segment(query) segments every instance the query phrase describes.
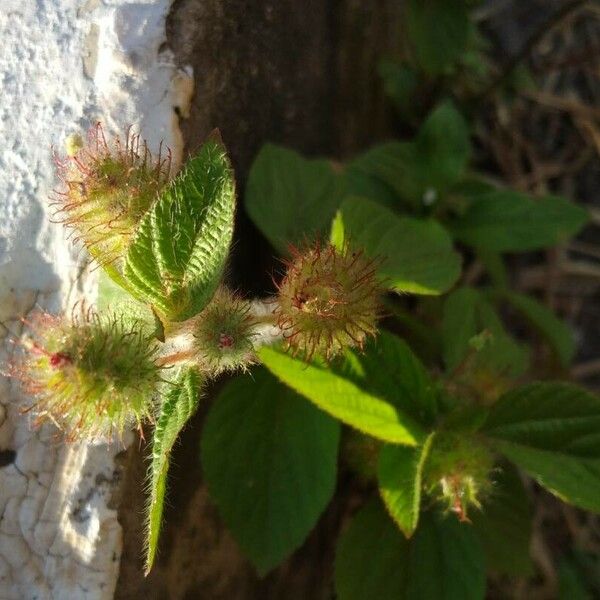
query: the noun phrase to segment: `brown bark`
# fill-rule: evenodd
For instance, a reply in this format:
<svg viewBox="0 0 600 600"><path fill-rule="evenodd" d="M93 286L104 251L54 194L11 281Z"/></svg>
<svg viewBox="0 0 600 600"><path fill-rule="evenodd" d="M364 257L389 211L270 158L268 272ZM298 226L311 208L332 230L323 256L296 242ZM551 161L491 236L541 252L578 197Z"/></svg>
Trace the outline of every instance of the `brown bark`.
<svg viewBox="0 0 600 600"><path fill-rule="evenodd" d="M390 117L376 73L377 59L394 51L399 42L400 3L390 0L253 0L175 0L168 25L169 43L181 65L192 64L197 87L189 119L181 123L188 151L192 153L213 128L219 127L236 169L240 202L237 217L236 240L230 271L231 284L248 294L263 295L270 291L270 272L273 267L272 251L243 212L243 187L251 162L262 144L268 141L285 144L307 154L345 157L387 135ZM202 482L198 445L203 421L213 393L186 430L173 456L168 501L158 563L148 578L142 578L142 529L144 464L143 453L136 446L127 452L120 515L124 533L124 548L116 597L123 599L258 599L315 600L332 597L331 575L335 540L347 508L348 482L343 475L333 502L303 546L289 560L260 581L223 524Z"/></svg>

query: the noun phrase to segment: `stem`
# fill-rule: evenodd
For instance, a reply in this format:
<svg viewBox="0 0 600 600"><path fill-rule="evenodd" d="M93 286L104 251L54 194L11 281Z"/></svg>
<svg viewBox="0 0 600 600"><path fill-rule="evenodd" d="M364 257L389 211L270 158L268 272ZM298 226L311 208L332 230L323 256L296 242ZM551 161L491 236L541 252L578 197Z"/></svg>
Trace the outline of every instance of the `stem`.
<svg viewBox="0 0 600 600"><path fill-rule="evenodd" d="M161 367L176 364L193 358L197 354L191 350L177 352L176 353L160 357L156 360L156 364Z"/></svg>

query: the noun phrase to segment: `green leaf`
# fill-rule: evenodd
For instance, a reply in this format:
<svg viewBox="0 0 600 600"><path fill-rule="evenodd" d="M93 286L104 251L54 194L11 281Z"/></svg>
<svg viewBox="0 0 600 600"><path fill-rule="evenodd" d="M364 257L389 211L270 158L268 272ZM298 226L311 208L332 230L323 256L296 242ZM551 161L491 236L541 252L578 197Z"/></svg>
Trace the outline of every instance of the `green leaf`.
<svg viewBox="0 0 600 600"><path fill-rule="evenodd" d="M380 273L390 288L398 292L409 292L418 294L435 295L442 293L450 288L460 275L461 257L453 250L450 236L437 222L397 216L390 211L364 198L348 198L341 204L340 213L344 234L353 246L364 249L368 256L381 259Z"/></svg>
<svg viewBox="0 0 600 600"><path fill-rule="evenodd" d="M341 536L338 543L335 562L335 586L338 600L404 600L408 574L409 542L394 525L378 500L372 500L356 514L347 530Z"/></svg>
<svg viewBox="0 0 600 600"><path fill-rule="evenodd" d="M360 156L351 163L352 168L378 178L394 190L404 200L417 209L422 208L424 204L435 201L459 181L468 163L470 153L469 130L463 117L449 101L437 107L430 115L421 128L414 142L392 142L377 146Z"/></svg>
<svg viewBox="0 0 600 600"><path fill-rule="evenodd" d="M202 381L202 377L196 368L188 368L180 371L172 386L163 399L154 432L152 444L152 454L149 472L149 497L146 515L146 551L145 574L149 573L152 567L157 549L161 525L170 453L180 432L186 423L196 410L200 396Z"/></svg>
<svg viewBox="0 0 600 600"><path fill-rule="evenodd" d="M470 25L469 16L466 4L463 0L409 0L407 6L407 33L413 48L416 61L423 70L430 75L439 75L446 72L459 58L464 51L469 37Z"/></svg>
<svg viewBox="0 0 600 600"><path fill-rule="evenodd" d="M185 320L199 313L211 299L223 273L233 232L233 221L235 205L235 188L232 170L221 141L213 139L205 142L198 155L187 163L179 174L166 188L142 220L127 253L124 275L139 299L152 305L172 321Z"/></svg>
<svg viewBox="0 0 600 600"><path fill-rule="evenodd" d="M504 395L491 409L484 427L488 435L500 439L525 445L534 448L591 458L600 458L600 398L572 384L547 382L530 384L516 389Z"/></svg>
<svg viewBox="0 0 600 600"><path fill-rule="evenodd" d="M529 361L528 349L517 342L508 334L493 307L479 291L465 286L456 290L448 296L444 304L442 326L443 347L444 358L448 371L454 371L460 364L471 356L471 363L469 367L472 372L491 372L497 375L517 377L527 369ZM475 343L477 336L485 331L491 335L490 339L479 349Z"/></svg>
<svg viewBox="0 0 600 600"><path fill-rule="evenodd" d="M251 219L280 253L287 254L289 244L299 244L324 232L334 215L340 200L336 178L331 165L325 160L308 160L292 150L271 144L265 144L253 163L249 176L246 191L246 209Z"/></svg>
<svg viewBox="0 0 600 600"><path fill-rule="evenodd" d="M430 434L422 445L415 447L407 447L395 445L384 445L380 452L378 464L378 477L380 494L389 513L406 537L411 537L417 527L420 510L423 466L427 458L434 434Z"/></svg>
<svg viewBox="0 0 600 600"><path fill-rule="evenodd" d="M485 553L488 569L500 573L513 576L530 576L533 572L533 566L530 554L530 547L532 531L532 507L517 470L507 463L493 473L493 487L488 497L484 499L482 509L469 513L474 528L482 544Z"/></svg>
<svg viewBox="0 0 600 600"><path fill-rule="evenodd" d="M450 226L456 238L466 244L498 252L514 252L534 250L554 245L563 242L580 230L587 220L587 211L559 197L547 196L535 199L523 194L509 190L499 190L475 197L463 216L455 220Z"/></svg>
<svg viewBox="0 0 600 600"><path fill-rule="evenodd" d="M417 531L410 545L410 576L405 598L412 600L484 600L486 579L484 559L479 541L471 525L461 523L453 516L444 517L438 514L424 513Z"/></svg>
<svg viewBox="0 0 600 600"><path fill-rule="evenodd" d="M253 371L254 380L247 377L238 377L227 384L209 413L202 436L202 463L209 490L216 502L223 518L242 548L262 575L278 564L303 542L330 500L335 488L340 425L282 384L263 369Z"/></svg>
<svg viewBox="0 0 600 600"><path fill-rule="evenodd" d="M494 440L494 444L504 455L526 471L542 485L563 500L589 510L600 511L600 397L567 383L538 383L524 386L504 395L491 409L484 427L485 433Z"/></svg>
<svg viewBox="0 0 600 600"><path fill-rule="evenodd" d="M346 353L346 360L341 367L333 366L332 370L350 379L364 390L389 401L400 410L421 424L432 425L437 415L437 389L424 366L412 351L406 342L397 336L382 330L377 337L369 341L362 352L350 350Z"/></svg>
<svg viewBox="0 0 600 600"><path fill-rule="evenodd" d="M313 402L320 408L343 422L379 439L398 444L415 445L425 435L416 421L385 399L362 389L352 380L334 372L326 366L314 363L306 363L290 356L280 349L268 347L264 347L259 350L259 358L275 376L287 385Z"/></svg>
<svg viewBox="0 0 600 600"><path fill-rule="evenodd" d="M417 73L408 66L404 64L400 64L387 60L382 60L378 66L378 74L382 78L385 93L393 102L400 113L404 117L410 117L415 110L414 97L417 90L419 81Z"/></svg>
<svg viewBox="0 0 600 600"><path fill-rule="evenodd" d="M509 291L507 291L502 294L516 309L520 311L531 324L546 338L559 358L562 365L566 368L570 364L575 352L575 342L570 328L562 321L549 309L530 296Z"/></svg>

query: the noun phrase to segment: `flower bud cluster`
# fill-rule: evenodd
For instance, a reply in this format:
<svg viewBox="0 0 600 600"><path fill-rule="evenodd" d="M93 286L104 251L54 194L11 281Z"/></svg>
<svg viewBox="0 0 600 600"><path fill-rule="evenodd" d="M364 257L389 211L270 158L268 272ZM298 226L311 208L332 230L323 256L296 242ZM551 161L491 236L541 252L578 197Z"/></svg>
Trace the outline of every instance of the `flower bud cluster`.
<svg viewBox="0 0 600 600"><path fill-rule="evenodd" d="M105 138L101 125L97 124L89 133L87 143L71 139L67 142L67 158L56 160L59 177L64 185L53 194L57 220L76 231L77 238L84 243L93 257L102 265L113 264L121 259L138 223L169 179L171 164L170 154L153 158L145 142L137 135L128 130L123 141L117 136L110 145Z"/></svg>
<svg viewBox="0 0 600 600"><path fill-rule="evenodd" d="M160 378L160 369L155 363L156 345L144 334L138 324L115 315L101 316L91 310L82 310L70 319L59 318L41 312L35 315L30 323L32 338L23 344L23 351L11 366L10 373L21 381L24 389L34 402L28 409L36 416L36 422L51 421L64 431L67 439L107 440L115 437L120 438L126 428L133 426L152 416L153 400Z"/></svg>
<svg viewBox="0 0 600 600"><path fill-rule="evenodd" d="M290 349L308 360L317 353L329 359L349 347L362 347L368 335L375 335L379 309L378 299L382 290L377 280L375 263L360 252L346 248L339 250L332 246L323 247L317 246L302 253L293 248L293 259L287 263L287 272L278 289L276 313L278 317L278 324Z"/></svg>
<svg viewBox="0 0 600 600"><path fill-rule="evenodd" d="M192 326L195 354L200 363L204 365L212 374L217 375L223 372L234 371L240 369L245 370L255 359L253 340L255 333L256 322L251 313L251 304L237 296L226 288L221 286L209 304L194 321Z"/></svg>

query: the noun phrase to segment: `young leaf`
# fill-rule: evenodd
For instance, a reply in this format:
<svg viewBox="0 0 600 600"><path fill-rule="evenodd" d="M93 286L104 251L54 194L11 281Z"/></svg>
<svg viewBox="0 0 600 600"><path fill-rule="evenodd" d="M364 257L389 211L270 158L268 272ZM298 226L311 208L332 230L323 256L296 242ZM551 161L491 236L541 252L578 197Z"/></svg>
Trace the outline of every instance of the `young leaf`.
<svg viewBox="0 0 600 600"><path fill-rule="evenodd" d="M465 214L450 225L452 231L456 238L466 244L498 252L516 252L540 249L560 243L577 233L587 221L587 214L585 210L559 197L547 196L535 199L523 194L509 190L499 190L474 197Z"/></svg>
<svg viewBox="0 0 600 600"><path fill-rule="evenodd" d="M316 404L320 408L343 422L379 439L398 444L415 445L425 434L414 419L400 411L394 404L379 396L361 389L353 380L335 372L323 365L301 361L290 356L280 349L268 347L264 347L259 350L259 357L265 366L281 381Z"/></svg>
<svg viewBox="0 0 600 600"><path fill-rule="evenodd" d="M515 576L527 576L532 574L533 566L530 554L530 548L532 529L532 513L531 504L517 470L507 462L493 474L493 487L488 497L484 498L481 511L473 511L470 515L474 529L478 536L484 549L488 569L503 574Z"/></svg>
<svg viewBox="0 0 600 600"><path fill-rule="evenodd" d="M240 545L262 575L273 568L303 542L331 498L335 487L340 427L338 423L280 383L264 369L253 370L254 382L247 377L234 379L227 384L209 413L202 436L202 463L210 493L215 500L222 516Z"/></svg>
<svg viewBox="0 0 600 600"><path fill-rule="evenodd" d="M468 11L465 0L409 0L407 7L407 33L412 45L417 63L427 74L435 76L445 73L459 58L461 54L465 50L469 34L470 24Z"/></svg>
<svg viewBox="0 0 600 600"><path fill-rule="evenodd" d="M125 278L139 299L152 305L172 321L182 321L199 313L210 300L221 278L233 232L233 221L235 205L235 188L232 170L223 145L219 140L211 139L204 144L198 155L189 161L180 173L165 189L151 208L144 216L128 250L124 271Z"/></svg>
<svg viewBox="0 0 600 600"><path fill-rule="evenodd" d="M246 190L246 209L250 217L267 238L281 254L287 254L289 243L298 244L323 232L330 222L340 201L334 172L328 161L319 159L308 160L292 150L271 144L265 144L252 165Z"/></svg>
<svg viewBox="0 0 600 600"><path fill-rule="evenodd" d="M454 516L445 516L437 514L424 513L416 533L410 544L410 574L405 598L412 600L480 600L484 599L486 582L484 558L479 541L471 525L462 523Z"/></svg>
<svg viewBox="0 0 600 600"><path fill-rule="evenodd" d="M407 217L399 217L387 209L364 198L348 198L342 203L339 213L345 237L353 246L364 249L369 256L382 259L380 270L381 275L390 288L398 292L409 292L417 294L436 295L448 290L455 282L460 274L461 258L453 249L449 235L437 222L429 220L420 220Z"/></svg>
<svg viewBox="0 0 600 600"><path fill-rule="evenodd" d="M409 447L385 444L380 451L378 466L378 477L380 494L389 513L406 537L411 537L417 527L420 512L422 479L422 472L434 434L430 434L422 445L415 447Z"/></svg>
<svg viewBox="0 0 600 600"><path fill-rule="evenodd" d="M187 368L179 373L172 386L163 399L153 436L152 447L152 455L149 473L149 498L146 517L146 540L147 544L145 570L146 575L151 570L156 554L161 525L170 453L180 432L186 423L196 410L200 396L202 378L198 370L191 368Z"/></svg>
<svg viewBox="0 0 600 600"><path fill-rule="evenodd" d="M502 294L517 310L519 310L530 322L548 341L559 358L561 363L565 368L569 366L575 352L575 343L572 332L566 324L558 318L552 311L532 297L514 292L507 291Z"/></svg>
<svg viewBox="0 0 600 600"><path fill-rule="evenodd" d="M364 600L368 599L387 600L404 600L408 574L409 542L397 529L378 500L371 500L354 517L347 530L343 533L338 542L335 563L335 586L338 600Z"/></svg>
<svg viewBox="0 0 600 600"><path fill-rule="evenodd" d="M511 460L526 471L543 486L562 499L585 509L600 512L600 398L570 384L562 383L539 383L524 386L506 394L493 406L483 429L494 442L495 447Z"/></svg>

